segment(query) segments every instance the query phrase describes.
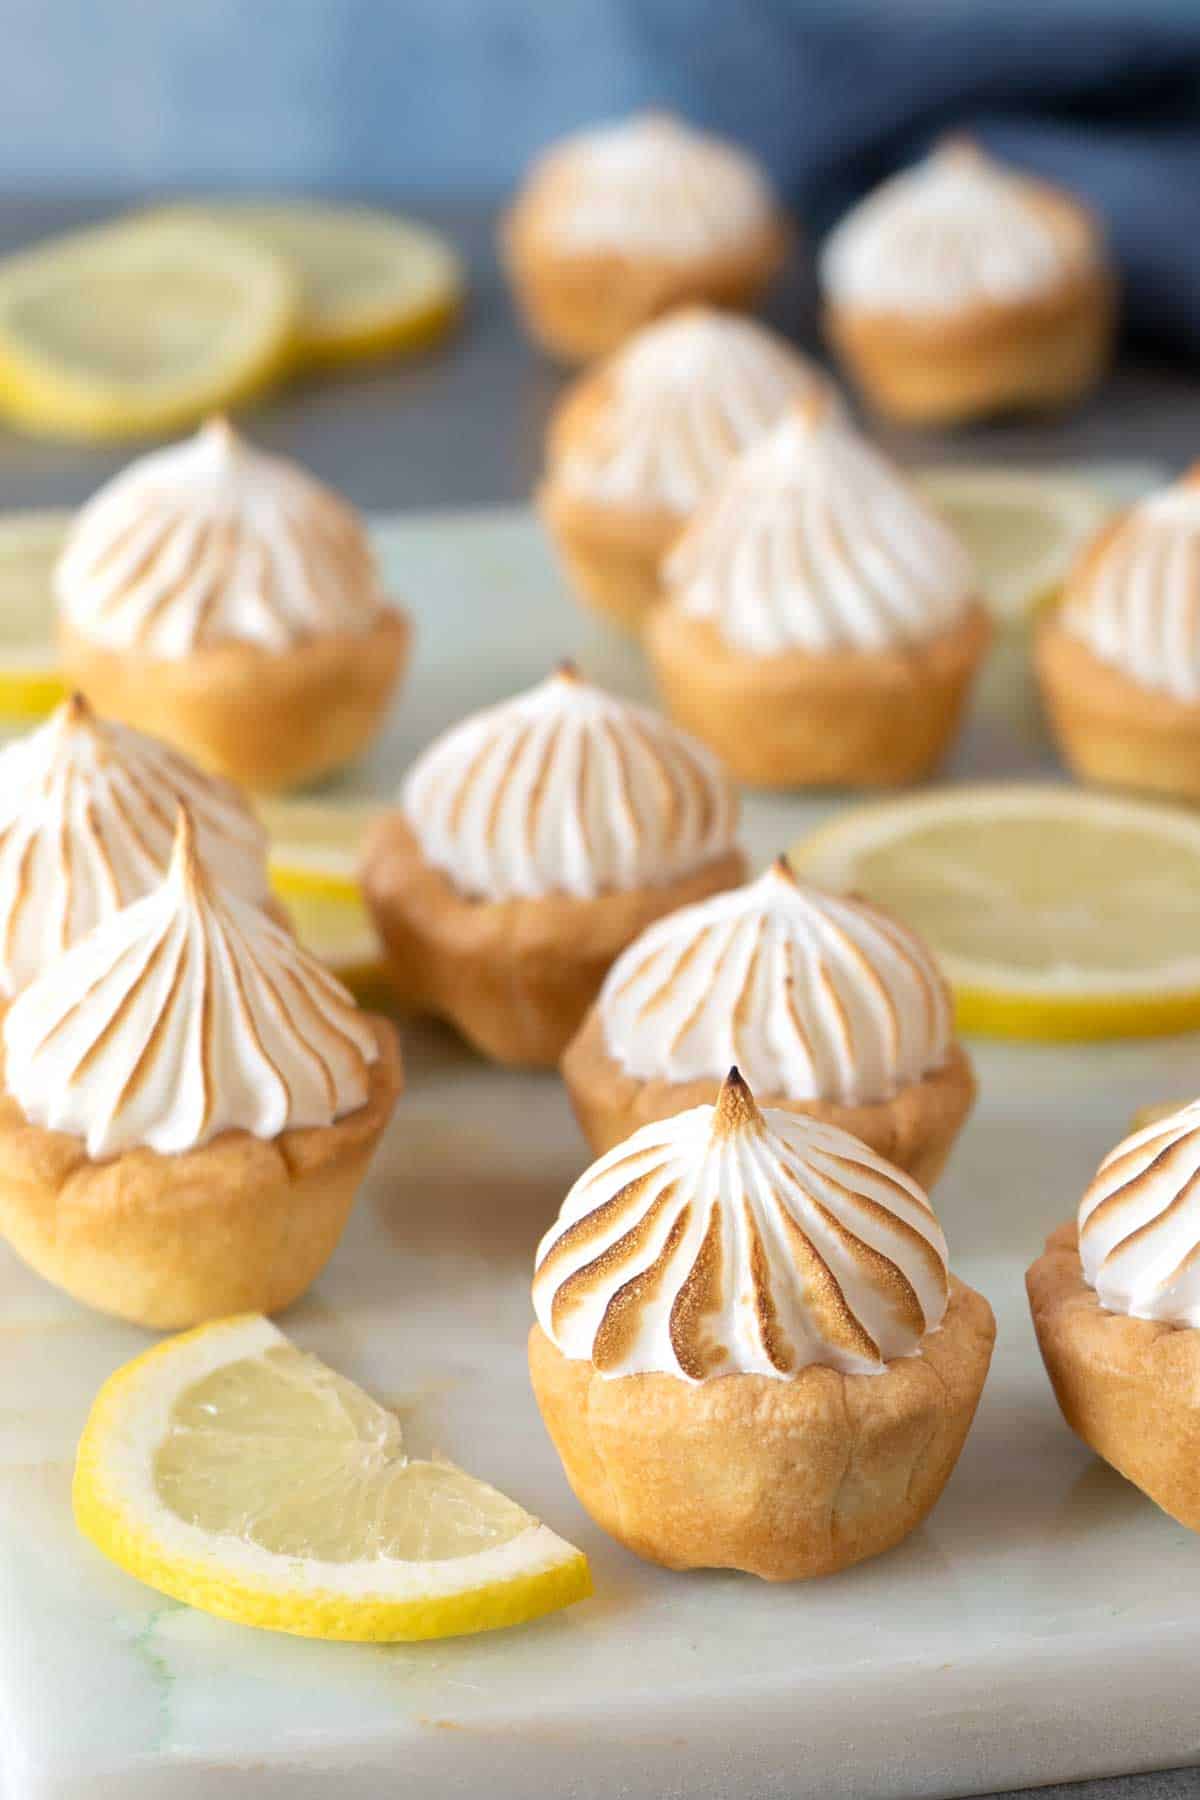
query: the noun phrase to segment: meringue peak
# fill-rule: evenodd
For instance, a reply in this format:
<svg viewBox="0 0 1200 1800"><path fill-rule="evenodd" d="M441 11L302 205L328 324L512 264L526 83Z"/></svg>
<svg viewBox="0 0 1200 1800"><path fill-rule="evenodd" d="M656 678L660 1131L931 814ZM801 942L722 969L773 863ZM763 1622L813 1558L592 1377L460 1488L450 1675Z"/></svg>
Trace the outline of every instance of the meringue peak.
<svg viewBox="0 0 1200 1800"><path fill-rule="evenodd" d="M850 1135L813 1118L758 1107L743 1079L731 1070L717 1103L653 1122L595 1163L576 1183L538 1250L532 1297L541 1328L567 1357L589 1359L604 1377L659 1371L693 1382L740 1372L788 1379L814 1363L861 1375L881 1372L890 1360L913 1354L944 1316L949 1290L945 1242L929 1202L915 1183Z"/></svg>
<svg viewBox="0 0 1200 1800"><path fill-rule="evenodd" d="M953 1045L953 1018L948 991L931 952L914 934L867 901L827 892L803 882L782 858L753 881L678 910L653 924L615 960L596 1001L607 1053L625 1073L641 1081L721 1080L734 1062L757 1093L779 1100L827 1100L846 1106L884 1101L944 1065Z"/></svg>
<svg viewBox="0 0 1200 1800"><path fill-rule="evenodd" d="M531 689L463 720L427 749L411 770L402 789L401 806L426 858L467 895L497 901L562 893L580 898L677 880L732 850L738 807L731 782L713 755L663 716L595 686L575 671L558 671Z"/></svg>
<svg viewBox="0 0 1200 1800"><path fill-rule="evenodd" d="M252 447L225 418L209 419L192 438L139 458L98 491L77 516L55 570L55 587L62 615L81 636L110 648L173 660L232 640L280 652L327 633L363 633L373 627L385 602L365 524L351 506L296 465Z"/></svg>
<svg viewBox="0 0 1200 1800"><path fill-rule="evenodd" d="M712 1126L714 1136L719 1138L730 1137L745 1131L756 1131L763 1128L763 1118L750 1089L735 1064L730 1069L722 1085L713 1111Z"/></svg>
<svg viewBox="0 0 1200 1800"><path fill-rule="evenodd" d="M6 1083L32 1123L82 1138L93 1160L141 1146L169 1155L196 1149L227 1130L242 1130L269 1140L290 1129L327 1125L364 1104L379 1048L372 1026L335 978L265 912L210 882L199 857L192 815L181 806L168 873L152 891L101 921L27 986L5 1014Z"/></svg>
<svg viewBox="0 0 1200 1800"><path fill-rule="evenodd" d="M1085 208L1016 169L1007 167L972 140L957 135L941 140L922 161L893 175L851 210L825 241L820 260L822 284L834 302L877 313L944 314L973 305L1022 303L1095 271L1101 260L1100 235Z"/></svg>
<svg viewBox="0 0 1200 1800"><path fill-rule="evenodd" d="M819 399L791 408L776 426L740 456L713 497L685 530L664 562L664 579L671 603L689 616L710 621L725 641L748 655L766 657L794 651L818 655L849 651L880 652L925 641L957 625L974 603L978 583L969 554L954 532L897 469L854 428L841 409Z"/></svg>
<svg viewBox="0 0 1200 1800"><path fill-rule="evenodd" d="M712 494L738 454L770 430L793 403L819 394L839 403L824 374L785 339L757 321L710 308L688 307L668 314L640 330L583 385L557 418L550 444L550 482L599 504L660 509L685 518Z"/></svg>
<svg viewBox="0 0 1200 1800"><path fill-rule="evenodd" d="M173 749L118 722L97 715L82 695L72 694L38 728L0 750L0 990L9 996L106 916L156 888L170 863L181 801L190 809L199 859L216 880L259 906L269 903L266 834L241 794L229 783L204 773Z"/></svg>
<svg viewBox="0 0 1200 1800"><path fill-rule="evenodd" d="M667 260L717 254L773 226L776 202L760 166L736 144L693 128L671 113L654 111L585 129L554 144L536 163L518 206L547 238L580 251L601 250L643 252Z"/></svg>

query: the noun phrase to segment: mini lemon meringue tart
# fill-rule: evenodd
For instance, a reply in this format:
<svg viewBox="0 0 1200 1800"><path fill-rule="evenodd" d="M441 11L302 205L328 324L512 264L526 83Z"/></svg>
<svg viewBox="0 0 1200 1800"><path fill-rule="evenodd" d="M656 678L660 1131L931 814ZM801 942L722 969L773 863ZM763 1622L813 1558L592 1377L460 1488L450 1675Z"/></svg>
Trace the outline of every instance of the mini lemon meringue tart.
<svg viewBox="0 0 1200 1800"><path fill-rule="evenodd" d="M0 995L11 997L100 921L159 886L171 859L180 804L187 805L194 825L197 855L213 878L251 903L275 911L268 878L266 833L236 787L197 768L171 748L118 722L97 717L79 694L69 697L43 725L0 750Z"/></svg>
<svg viewBox="0 0 1200 1800"><path fill-rule="evenodd" d="M274 920L204 873L190 815L181 809L173 857L158 887L100 922L23 989L4 1015L4 1084L0 1099L0 1228L18 1255L40 1274L89 1306L148 1327L176 1328L243 1311L276 1312L304 1293L331 1255L403 1082L395 1035L388 1023L361 1012L341 985Z"/></svg>
<svg viewBox="0 0 1200 1800"><path fill-rule="evenodd" d="M783 263L790 236L767 177L752 157L731 142L692 129L667 113L648 113L570 136L554 145L535 162L503 224L500 243L515 297L531 336L550 354L574 362L610 351L640 325L691 300L736 309L753 307Z"/></svg>
<svg viewBox="0 0 1200 1800"><path fill-rule="evenodd" d="M714 748L739 779L754 786L891 785L918 780L936 767L956 734L970 685L988 644L989 628L969 554L947 524L886 459L855 430L840 408L818 398L793 408L767 436L744 452L664 561L665 600L647 620L646 644L665 702L678 721Z"/></svg>
<svg viewBox="0 0 1200 1800"><path fill-rule="evenodd" d="M782 856L755 881L671 914L652 925L618 958L560 1065L577 1116L594 1153L608 1151L642 1125L716 1099L724 1073L734 1060L763 1106L815 1116L850 1132L928 1189L934 1185L974 1101L975 1084L970 1060L955 1040L950 993L930 951L917 936L867 901L834 895L801 882Z"/></svg>
<svg viewBox="0 0 1200 1800"><path fill-rule="evenodd" d="M446 1018L484 1054L504 1063L553 1066L579 1026L614 958L652 919L742 880L745 862L735 844L738 809L733 787L710 754L662 717L585 682L566 664L547 680L516 697L471 716L439 738L416 762L403 785L399 809L379 819L365 843L362 885L386 951L393 984L403 1008Z"/></svg>
<svg viewBox="0 0 1200 1800"><path fill-rule="evenodd" d="M537 495L541 516L580 597L625 627L637 627L660 594L660 560L696 509L713 491L737 454L772 428L795 400L832 391L822 373L781 337L751 319L691 306L647 326L597 369L583 374L569 389L550 423L546 474Z"/></svg>
<svg viewBox="0 0 1200 1800"><path fill-rule="evenodd" d="M1200 634L1196 623L1200 596L1200 467L1198 463L1180 480L1129 509L1101 530L1079 557L1065 585L1061 602L1043 621L1037 637L1036 662L1043 700L1063 755L1077 775L1096 782L1200 800Z"/></svg>
<svg viewBox="0 0 1200 1800"><path fill-rule="evenodd" d="M1071 403L1097 382L1110 360L1115 320L1115 283L1099 225L1082 201L1061 189L995 161L967 139L946 140L924 161L887 181L841 221L824 246L819 263L828 335L870 404L897 421L919 425L948 424L1011 408L1048 409Z"/></svg>
<svg viewBox="0 0 1200 1800"><path fill-rule="evenodd" d="M1179 1523L1200 1532L1200 1101L1194 1101L1126 1137L1106 1157L1079 1204L1077 1218L1050 1234L1043 1254L1027 1272L1027 1290L1040 1349L1061 1410L1072 1431Z"/></svg>
<svg viewBox="0 0 1200 1800"><path fill-rule="evenodd" d="M894 1546L933 1508L962 1450L990 1363L995 1326L987 1301L948 1273L943 1233L919 1186L849 1134L823 1121L783 1111L761 1111L735 1068L716 1101L643 1127L579 1178L538 1250L529 1359L535 1396L576 1495L599 1525L637 1554L672 1568L730 1567L776 1581L829 1574Z"/></svg>
<svg viewBox="0 0 1200 1800"><path fill-rule="evenodd" d="M80 512L55 572L61 653L68 678L101 710L175 744L206 766L251 788L284 788L329 772L356 756L378 730L408 656L410 621L384 597L365 526L351 507L296 467L252 449L222 420L214 420L193 439L141 458L105 487Z"/></svg>

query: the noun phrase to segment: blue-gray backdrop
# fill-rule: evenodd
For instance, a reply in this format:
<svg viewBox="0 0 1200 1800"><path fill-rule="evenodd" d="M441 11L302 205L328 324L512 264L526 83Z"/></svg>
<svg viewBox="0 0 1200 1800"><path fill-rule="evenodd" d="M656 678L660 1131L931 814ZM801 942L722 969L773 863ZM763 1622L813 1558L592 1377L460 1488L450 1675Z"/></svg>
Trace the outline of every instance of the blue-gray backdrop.
<svg viewBox="0 0 1200 1800"><path fill-rule="evenodd" d="M0 0L0 189L107 192L238 185L394 195L502 191L538 144L580 123L648 103L668 103L754 144L817 232L857 193L947 125L966 125L1015 158L1075 182L1109 217L1131 290L1133 320L1162 341L1200 347L1200 0L420 0Z"/></svg>

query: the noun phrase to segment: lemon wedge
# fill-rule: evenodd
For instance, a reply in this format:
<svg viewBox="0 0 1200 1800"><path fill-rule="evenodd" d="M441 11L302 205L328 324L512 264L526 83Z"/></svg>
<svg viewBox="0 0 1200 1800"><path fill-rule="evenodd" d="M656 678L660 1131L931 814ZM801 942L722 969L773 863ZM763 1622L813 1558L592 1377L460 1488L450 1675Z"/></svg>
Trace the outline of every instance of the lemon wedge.
<svg viewBox="0 0 1200 1800"><path fill-rule="evenodd" d="M925 494L949 520L970 549L980 576L983 598L1001 625L1021 625L1057 592L1082 544L1113 514L1113 501L1083 482L1060 474L982 467L943 467L918 471L915 478Z"/></svg>
<svg viewBox="0 0 1200 1800"><path fill-rule="evenodd" d="M1156 1035L1200 1027L1200 817L1181 810L1069 788L982 784L941 790L850 810L793 848L792 861L804 876L836 889L858 891L881 903L922 933L935 951L954 990L961 1027L987 1035L1052 1040Z"/></svg>
<svg viewBox="0 0 1200 1800"><path fill-rule="evenodd" d="M202 219L158 214L61 237L0 262L0 410L31 432L85 439L114 438L173 430L259 391L287 366L300 306L300 288L286 261L243 235Z"/></svg>
<svg viewBox="0 0 1200 1800"><path fill-rule="evenodd" d="M461 261L444 237L413 220L367 208L338 207L305 201L210 201L202 210L219 224L234 226L290 263L302 284L303 302L293 347L300 363L330 364L396 350L420 348L435 340L452 324L461 306L464 286Z"/></svg>
<svg viewBox="0 0 1200 1800"><path fill-rule="evenodd" d="M45 716L65 695L54 639L53 569L73 516L67 510L0 514L0 717L23 722Z"/></svg>
<svg viewBox="0 0 1200 1800"><path fill-rule="evenodd" d="M284 904L300 940L332 970L364 1005L382 1009L389 1001L385 968L376 932L367 913L358 880L362 844L368 826L380 810L378 803L260 800L256 807L270 838L269 863L272 886Z"/></svg>
<svg viewBox="0 0 1200 1800"><path fill-rule="evenodd" d="M279 883L272 871L272 881L300 942L322 961L354 995L361 1004L373 1010L386 1010L391 1000L380 944L359 891L334 896L320 891L290 889Z"/></svg>
<svg viewBox="0 0 1200 1800"><path fill-rule="evenodd" d="M518 1624L586 1597L592 1587L586 1558L502 1494L447 1462L406 1457L399 1421L356 1386L292 1344L262 1316L242 1316L173 1337L117 1370L98 1393L79 1444L74 1481L75 1518L80 1530L123 1569L165 1594L229 1620L310 1637L360 1641L416 1640L477 1632Z"/></svg>
<svg viewBox="0 0 1200 1800"><path fill-rule="evenodd" d="M350 801L338 802L261 799L256 807L270 840L270 862L273 884L282 897L308 893L334 900L356 901L359 897L358 876L363 842L369 825L383 809L380 803Z"/></svg>

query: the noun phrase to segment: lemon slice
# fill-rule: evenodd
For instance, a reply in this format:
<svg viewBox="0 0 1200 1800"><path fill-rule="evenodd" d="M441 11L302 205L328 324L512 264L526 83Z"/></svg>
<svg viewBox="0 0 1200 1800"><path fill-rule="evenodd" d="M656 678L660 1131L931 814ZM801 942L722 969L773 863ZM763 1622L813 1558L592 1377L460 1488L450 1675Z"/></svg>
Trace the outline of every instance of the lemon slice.
<svg viewBox="0 0 1200 1800"><path fill-rule="evenodd" d="M918 471L916 482L966 541L980 575L984 598L997 621L1004 625L1020 625L1059 589L1079 548L1114 512L1113 501L1089 486L1070 477L1009 469L946 467Z"/></svg>
<svg viewBox="0 0 1200 1800"><path fill-rule="evenodd" d="M63 699L66 690L59 671L54 636L53 570L72 518L68 510L0 514L0 717L25 721L43 716Z"/></svg>
<svg viewBox="0 0 1200 1800"><path fill-rule="evenodd" d="M273 884L282 896L317 894L329 899L356 902L359 898L358 875L363 841L369 825L382 809L380 803L283 800L260 800L256 807L270 838L270 862Z"/></svg>
<svg viewBox="0 0 1200 1800"><path fill-rule="evenodd" d="M303 305L294 346L299 361L325 364L429 344L448 328L460 309L463 292L462 264L444 237L413 220L366 208L346 208L307 202L205 202L205 211L218 222L234 225L291 263L302 283Z"/></svg>
<svg viewBox="0 0 1200 1800"><path fill-rule="evenodd" d="M987 1035L1054 1040L1156 1035L1200 1026L1200 817L1181 810L1069 788L987 785L940 790L852 810L799 844L791 855L803 875L837 889L854 889L880 902L923 934L937 954L955 993L961 1026Z"/></svg>
<svg viewBox="0 0 1200 1800"><path fill-rule="evenodd" d="M203 220L160 213L62 237L0 262L0 410L32 432L86 439L168 432L228 406L264 387L288 362L300 303L299 286L286 261L242 234Z"/></svg>
<svg viewBox="0 0 1200 1800"><path fill-rule="evenodd" d="M281 899L302 942L316 954L364 1004L380 1009L389 1003L385 968L376 932L367 913L358 880L362 843L369 824L381 809L378 803L283 800L257 801L257 810L270 838L269 863L272 886Z"/></svg>
<svg viewBox="0 0 1200 1800"><path fill-rule="evenodd" d="M518 1624L587 1596L591 1581L585 1557L499 1492L444 1461L406 1458L399 1421L361 1390L291 1343L263 1316L242 1316L173 1337L120 1368L99 1391L80 1441L74 1480L75 1517L80 1530L120 1567L167 1595L233 1621L323 1639L390 1641L444 1637Z"/></svg>
<svg viewBox="0 0 1200 1800"><path fill-rule="evenodd" d="M272 870L273 883L300 941L330 969L365 1007L384 1011L391 1002L385 967L378 939L359 891L333 896L322 891L289 889L279 883Z"/></svg>

